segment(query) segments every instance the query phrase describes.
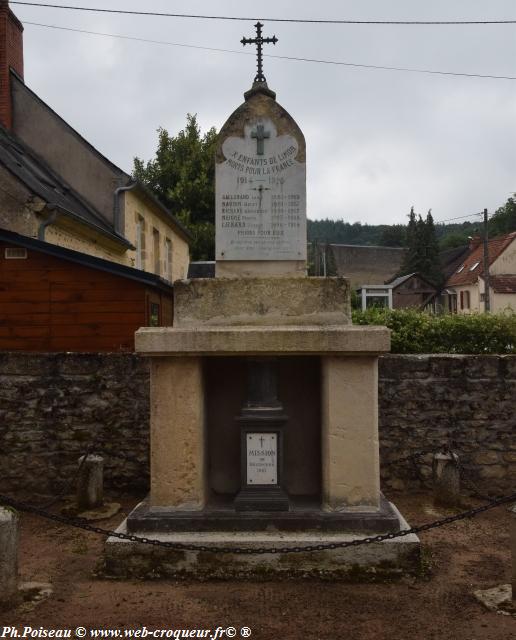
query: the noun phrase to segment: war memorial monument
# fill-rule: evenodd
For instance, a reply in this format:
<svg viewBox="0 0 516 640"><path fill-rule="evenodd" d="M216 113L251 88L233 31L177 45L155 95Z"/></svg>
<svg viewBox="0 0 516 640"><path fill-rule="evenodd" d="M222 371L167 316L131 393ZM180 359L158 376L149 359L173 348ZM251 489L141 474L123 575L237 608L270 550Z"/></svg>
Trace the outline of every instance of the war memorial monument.
<svg viewBox="0 0 516 640"><path fill-rule="evenodd" d="M264 37L258 22L256 38L241 41L258 47L258 72L243 104L234 111L220 131L216 155L216 278L174 282L174 326L165 328L141 328L136 335L136 350L151 361L151 484L149 497L135 508L119 531L191 547L175 550L110 537L105 550L106 571L114 576L217 577L285 575L343 577L360 572L389 573L415 569L419 559L419 539L414 535L353 548L338 547L343 541L397 531L409 527L395 507L380 492L378 421L378 356L390 350L390 333L386 327L352 326L349 283L345 278L307 277L306 196L306 147L303 133L291 116L279 105L262 72L262 45L277 39ZM289 549L320 545L324 549L289 553Z"/></svg>

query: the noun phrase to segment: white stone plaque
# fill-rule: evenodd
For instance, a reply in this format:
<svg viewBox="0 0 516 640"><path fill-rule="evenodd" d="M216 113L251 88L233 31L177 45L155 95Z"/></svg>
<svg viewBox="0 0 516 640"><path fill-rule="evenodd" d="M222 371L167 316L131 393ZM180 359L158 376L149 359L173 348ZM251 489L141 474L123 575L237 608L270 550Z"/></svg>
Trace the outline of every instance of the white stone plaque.
<svg viewBox="0 0 516 640"><path fill-rule="evenodd" d="M277 433L246 433L247 482L247 485L277 485L278 481L277 462L278 458Z"/></svg>
<svg viewBox="0 0 516 640"><path fill-rule="evenodd" d="M244 137L227 137L221 148L226 161L216 165L216 261L233 260L268 260L272 261L291 260L306 260L307 246L306 223L306 164L297 161L298 145L296 138L290 135L277 135L277 130L271 119L265 117L244 128Z"/></svg>

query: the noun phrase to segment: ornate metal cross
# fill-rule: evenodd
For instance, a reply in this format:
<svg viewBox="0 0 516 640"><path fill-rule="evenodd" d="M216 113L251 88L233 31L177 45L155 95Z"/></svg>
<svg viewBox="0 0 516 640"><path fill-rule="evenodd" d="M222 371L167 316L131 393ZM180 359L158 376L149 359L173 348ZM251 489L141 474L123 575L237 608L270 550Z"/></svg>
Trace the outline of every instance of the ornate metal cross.
<svg viewBox="0 0 516 640"><path fill-rule="evenodd" d="M264 140L270 138L270 132L266 131L263 124L258 124L255 131L251 131L251 137L257 139L257 155L264 155Z"/></svg>
<svg viewBox="0 0 516 640"><path fill-rule="evenodd" d="M263 24L259 22L255 24L257 35L254 39L242 37L241 43L245 46L247 44L257 44L257 66L258 72L254 79L255 82L266 82L266 79L263 73L263 55L262 50L263 44L271 43L275 45L278 41L275 35L271 38L266 38L262 37L262 30Z"/></svg>

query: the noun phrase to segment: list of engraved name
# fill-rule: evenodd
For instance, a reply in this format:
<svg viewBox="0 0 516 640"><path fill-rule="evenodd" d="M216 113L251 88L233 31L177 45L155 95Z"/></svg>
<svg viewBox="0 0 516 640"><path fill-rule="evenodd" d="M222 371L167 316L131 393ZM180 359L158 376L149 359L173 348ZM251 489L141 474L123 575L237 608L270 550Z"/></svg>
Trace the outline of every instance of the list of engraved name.
<svg viewBox="0 0 516 640"><path fill-rule="evenodd" d="M232 234L234 238L230 244L237 244L240 248L260 246L263 251L269 249L281 253L283 248L286 252L291 247L287 237L297 235L301 227L304 214L300 195L296 189L290 190L289 169L295 166L296 147L292 144L284 151L265 158L248 156L234 151L227 160L227 164L234 172L233 192L221 193L220 209L222 229Z"/></svg>

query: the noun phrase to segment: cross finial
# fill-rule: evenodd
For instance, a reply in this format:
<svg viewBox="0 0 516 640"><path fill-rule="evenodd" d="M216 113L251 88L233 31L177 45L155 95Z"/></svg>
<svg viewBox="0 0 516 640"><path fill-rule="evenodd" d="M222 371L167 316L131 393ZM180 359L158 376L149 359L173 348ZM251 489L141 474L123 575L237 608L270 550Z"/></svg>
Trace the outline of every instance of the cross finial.
<svg viewBox="0 0 516 640"><path fill-rule="evenodd" d="M251 39L243 37L241 42L244 46L247 44L257 44L257 74L254 80L256 82L261 82L265 83L266 79L263 73L263 54L262 50L263 44L271 43L275 45L278 41L275 35L271 38L264 38L262 35L262 30L263 24L259 22L255 24L256 32L256 37Z"/></svg>

